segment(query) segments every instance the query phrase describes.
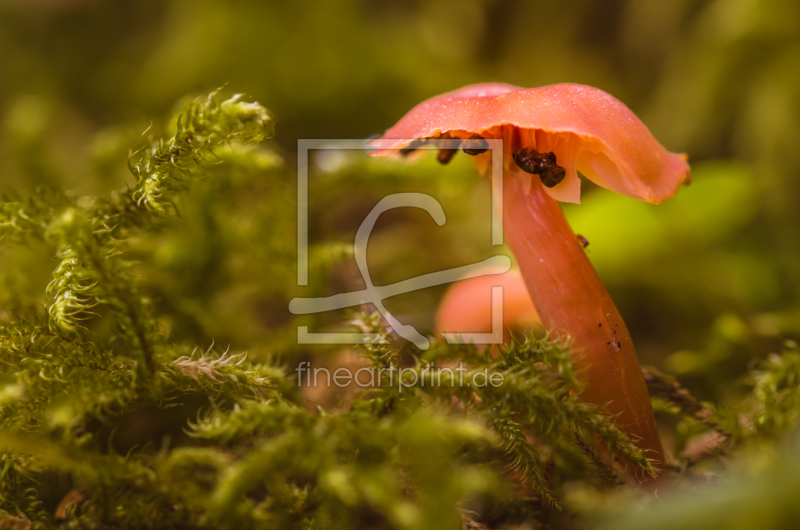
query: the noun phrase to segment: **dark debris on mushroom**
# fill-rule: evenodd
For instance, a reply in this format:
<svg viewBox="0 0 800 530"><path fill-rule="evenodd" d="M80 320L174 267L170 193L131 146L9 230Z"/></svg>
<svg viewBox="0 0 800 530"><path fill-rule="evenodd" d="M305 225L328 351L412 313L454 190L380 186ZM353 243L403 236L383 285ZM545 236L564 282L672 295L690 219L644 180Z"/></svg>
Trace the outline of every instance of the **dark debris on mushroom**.
<svg viewBox="0 0 800 530"><path fill-rule="evenodd" d="M512 156L516 164L525 172L538 175L545 186L551 188L563 181L566 175L565 169L557 164L557 160L556 156L553 152L541 153L531 148L524 148L514 152Z"/></svg>

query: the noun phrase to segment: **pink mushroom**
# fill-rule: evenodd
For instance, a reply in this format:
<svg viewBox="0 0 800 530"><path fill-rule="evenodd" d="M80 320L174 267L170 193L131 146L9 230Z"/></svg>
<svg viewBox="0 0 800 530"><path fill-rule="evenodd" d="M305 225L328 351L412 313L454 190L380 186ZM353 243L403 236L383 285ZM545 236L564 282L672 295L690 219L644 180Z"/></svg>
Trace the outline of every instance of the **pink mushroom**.
<svg viewBox="0 0 800 530"><path fill-rule="evenodd" d="M580 182L578 171L598 185L633 198L656 204L669 200L690 177L686 156L669 153L623 103L599 89L575 84L562 84L528 90L505 84L490 83L474 85L427 100L415 107L374 143L373 157L407 152L429 138L461 138L463 152L473 156L478 168L485 172L492 165L485 139L503 139L503 209L505 237L520 266L521 274L545 328L569 331L579 352L586 388L582 398L590 403L604 404L606 412L615 415L617 425L636 440L660 472L664 467L663 451L647 389L628 330L609 294L585 254L583 246L568 224L557 201L580 203ZM651 479L629 465L630 472L641 483ZM445 164L452 156L451 152L438 158Z"/></svg>
<svg viewBox="0 0 800 530"><path fill-rule="evenodd" d="M435 329L437 334L446 333L486 333L492 330L492 287L503 286L503 316L504 342L510 341L509 330L521 325L540 325L539 317L519 272L514 269L502 274L482 276L461 280L455 283L448 289L439 306L436 313Z"/></svg>

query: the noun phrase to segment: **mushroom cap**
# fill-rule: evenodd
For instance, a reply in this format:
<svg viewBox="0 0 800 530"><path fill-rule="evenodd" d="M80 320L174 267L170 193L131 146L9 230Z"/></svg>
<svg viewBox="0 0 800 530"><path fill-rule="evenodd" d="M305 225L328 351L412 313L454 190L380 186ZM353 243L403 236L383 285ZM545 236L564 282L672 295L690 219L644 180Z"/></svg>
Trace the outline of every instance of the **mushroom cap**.
<svg viewBox="0 0 800 530"><path fill-rule="evenodd" d="M553 197L564 202L580 202L580 183L578 171L600 186L637 199L658 204L674 196L681 184L689 180L689 167L686 155L670 153L655 139L644 124L621 102L602 90L578 84L560 84L537 88L525 89L502 83L484 83L469 86L426 100L415 107L381 137L371 142L375 149L371 156L383 156L396 153L415 139L435 138L447 133L452 138L466 138L474 134L504 140L504 167L518 171L509 153L524 147L531 147L542 153L553 151L556 155L558 164L566 169L566 176L562 182L546 191ZM490 151L474 158L481 169L490 167L491 155Z"/></svg>
<svg viewBox="0 0 800 530"><path fill-rule="evenodd" d="M541 322L519 271L511 270L504 273L482 276L456 281L446 292L436 311L435 328L437 335L444 332L457 333L484 333L492 331L492 286L503 286L503 315L504 341L509 341L508 328L522 324L535 325Z"/></svg>

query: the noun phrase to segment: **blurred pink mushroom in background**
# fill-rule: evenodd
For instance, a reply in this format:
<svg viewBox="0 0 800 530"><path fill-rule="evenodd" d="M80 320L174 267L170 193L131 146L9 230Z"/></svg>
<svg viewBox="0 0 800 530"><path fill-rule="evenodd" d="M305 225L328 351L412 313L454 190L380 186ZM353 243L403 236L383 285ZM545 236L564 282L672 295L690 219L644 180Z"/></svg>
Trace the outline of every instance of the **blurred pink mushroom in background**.
<svg viewBox="0 0 800 530"><path fill-rule="evenodd" d="M486 333L492 330L492 286L503 286L503 316L504 342L508 343L510 339L509 330L521 326L540 326L539 316L532 302L519 271L511 270L503 274L482 276L457 281L449 288L439 305L436 314L435 328L437 335L445 332L452 333Z"/></svg>

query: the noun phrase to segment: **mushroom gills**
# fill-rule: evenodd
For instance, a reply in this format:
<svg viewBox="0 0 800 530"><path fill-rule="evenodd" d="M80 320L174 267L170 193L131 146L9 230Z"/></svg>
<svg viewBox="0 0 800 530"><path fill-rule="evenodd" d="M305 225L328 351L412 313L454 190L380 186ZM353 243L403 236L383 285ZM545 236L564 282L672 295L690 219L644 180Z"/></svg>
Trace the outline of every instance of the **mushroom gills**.
<svg viewBox="0 0 800 530"><path fill-rule="evenodd" d="M545 186L551 188L562 182L566 175L566 171L563 167L558 165L556 156L553 152L541 153L531 148L522 148L512 153L513 158L518 167L528 173L538 175Z"/></svg>

